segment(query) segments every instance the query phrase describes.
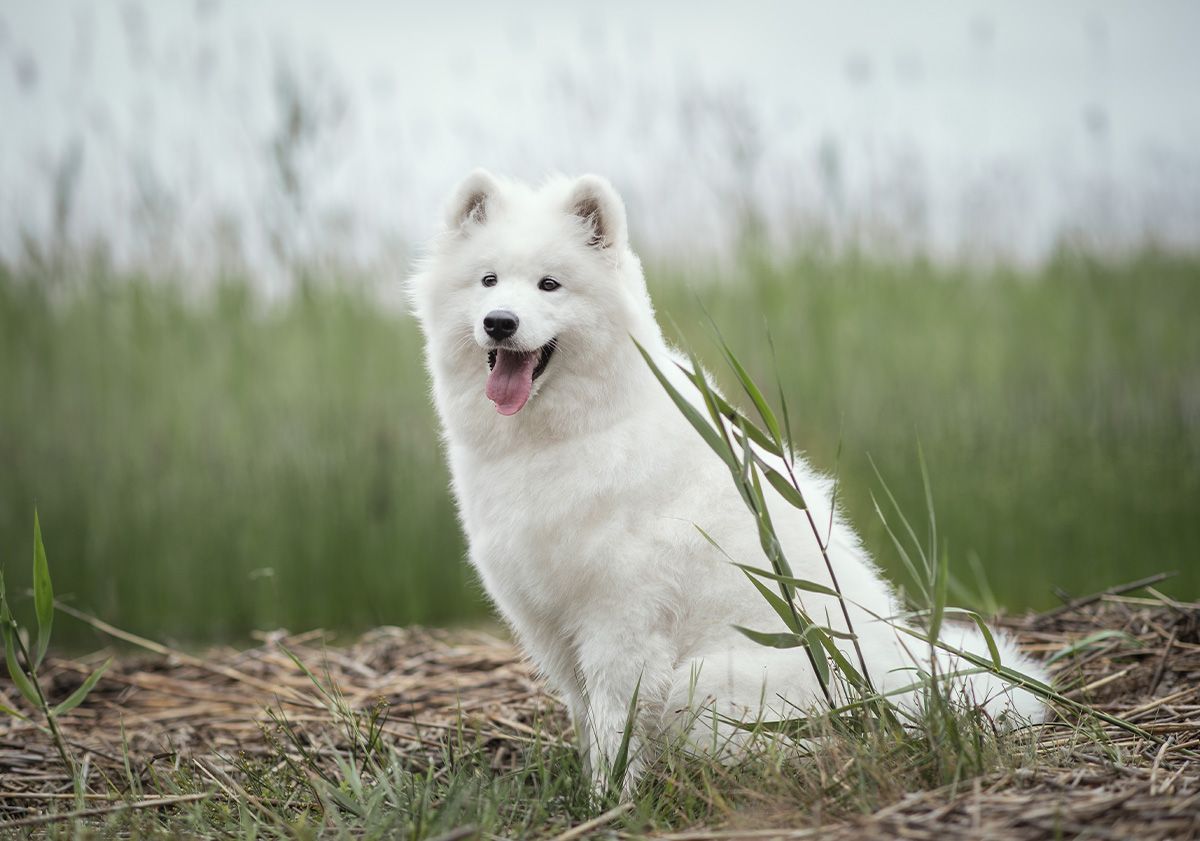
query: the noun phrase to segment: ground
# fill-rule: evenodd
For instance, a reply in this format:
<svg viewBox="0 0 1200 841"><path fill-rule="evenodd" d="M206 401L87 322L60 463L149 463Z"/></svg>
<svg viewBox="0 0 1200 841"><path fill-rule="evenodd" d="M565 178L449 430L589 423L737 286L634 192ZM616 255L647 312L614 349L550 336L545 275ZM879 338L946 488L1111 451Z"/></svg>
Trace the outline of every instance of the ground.
<svg viewBox="0 0 1200 841"><path fill-rule="evenodd" d="M927 790L899 790L893 801L860 813L834 804L842 774L825 781L830 806L712 793L699 821L689 816L640 823L635 805L612 802L591 807L572 806L570 792L546 797L547 782L557 765L568 775L570 734L564 714L511 643L487 632L382 628L340 648L321 633L265 635L257 647L190 655L98 625L145 652L121 655L84 704L64 719L64 730L88 772L87 814L72 818L72 788L50 741L32 726L12 718L0 722L0 834L39 833L66 826L85 834L239 835L258 823L283 835L373 835L352 820L371 811L372 754L384 750L403 764L382 802L391 813L408 808L404 825L375 835L451 839L530 834L564 837L748 838L937 838L1034 839L1068 837L1171 839L1200 837L1200 605L1175 602L1152 592L1152 598L1109 595L1003 624L1014 630L1026 650L1052 660L1057 682L1067 695L1139 725L1148 737L1097 723L1059 720L1040 729L1031 740L1035 760ZM475 802L491 795L535 754L550 758L524 783L546 800L546 815L514 819L501 798L485 809L446 806L455 795L435 786L470 767ZM94 660L52 659L43 676L53 700L66 697L95 665ZM20 706L10 683L0 681L0 703Z"/></svg>

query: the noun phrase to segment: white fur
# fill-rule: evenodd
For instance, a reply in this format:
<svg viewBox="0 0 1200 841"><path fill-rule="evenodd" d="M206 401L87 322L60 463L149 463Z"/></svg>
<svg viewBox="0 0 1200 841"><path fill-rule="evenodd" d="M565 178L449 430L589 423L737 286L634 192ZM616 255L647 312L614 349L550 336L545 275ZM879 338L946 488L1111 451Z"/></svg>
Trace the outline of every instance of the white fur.
<svg viewBox="0 0 1200 841"><path fill-rule="evenodd" d="M640 683L638 740L661 728L692 726L685 711L713 701L716 711L736 718L792 714L821 702L819 687L802 649L766 649L733 631L732 624L765 631L787 630L759 593L693 526L699 525L739 562L766 567L754 522L725 467L683 418L636 351L632 337L644 346L681 391L698 399L657 326L638 258L629 249L624 205L602 177L556 178L536 189L476 171L457 190L446 211L447 226L409 287L426 339L426 353L470 558L495 603L530 656L567 703L597 782L618 749L633 689ZM898 609L894 596L848 525L835 512L829 552L875 687L885 691L911 684L924 646L872 616L892 617ZM508 307L521 318L515 341L531 350L556 337L559 345L526 406L512 417L500 416L485 395L488 339L480 324L485 312ZM825 583L830 579L807 519L768 489L770 509L795 576ZM975 675L965 689L994 716L1013 710L1023 719L1040 720L1044 710L1033 695L1009 689L991 675ZM799 482L818 524L829 523L830 483L800 462ZM833 598L803 594L803 605L816 619L845 630L841 608ZM1045 673L1000 638L1003 662L1041 680ZM944 638L986 655L984 642L974 630L950 629ZM702 743L713 726L711 719L694 724L695 743ZM540 291L537 281L548 274L562 283L557 291ZM492 288L480 283L488 272L499 278Z"/></svg>

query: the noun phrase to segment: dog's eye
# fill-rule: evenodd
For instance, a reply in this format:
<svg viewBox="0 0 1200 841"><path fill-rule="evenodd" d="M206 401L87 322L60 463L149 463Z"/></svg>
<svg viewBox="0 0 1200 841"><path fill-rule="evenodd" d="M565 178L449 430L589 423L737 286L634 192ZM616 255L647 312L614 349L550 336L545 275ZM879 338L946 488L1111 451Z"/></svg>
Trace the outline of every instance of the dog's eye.
<svg viewBox="0 0 1200 841"><path fill-rule="evenodd" d="M496 285L497 281L497 276L493 273L489 273L484 275L481 282L484 287L492 287Z"/></svg>
<svg viewBox="0 0 1200 841"><path fill-rule="evenodd" d="M558 289L561 285L558 281L551 277L544 277L539 281L538 286L540 290L549 292Z"/></svg>

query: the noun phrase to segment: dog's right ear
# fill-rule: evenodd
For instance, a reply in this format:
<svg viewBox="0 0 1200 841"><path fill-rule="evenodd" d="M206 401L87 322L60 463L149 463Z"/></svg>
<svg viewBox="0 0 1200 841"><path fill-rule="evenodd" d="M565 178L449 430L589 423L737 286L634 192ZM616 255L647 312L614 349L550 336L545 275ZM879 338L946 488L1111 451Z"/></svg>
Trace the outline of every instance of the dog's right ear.
<svg viewBox="0 0 1200 841"><path fill-rule="evenodd" d="M447 206L445 220L447 228L452 231L459 231L471 226L485 223L494 206L499 189L496 179L487 171L481 168L473 171L463 180L455 190Z"/></svg>

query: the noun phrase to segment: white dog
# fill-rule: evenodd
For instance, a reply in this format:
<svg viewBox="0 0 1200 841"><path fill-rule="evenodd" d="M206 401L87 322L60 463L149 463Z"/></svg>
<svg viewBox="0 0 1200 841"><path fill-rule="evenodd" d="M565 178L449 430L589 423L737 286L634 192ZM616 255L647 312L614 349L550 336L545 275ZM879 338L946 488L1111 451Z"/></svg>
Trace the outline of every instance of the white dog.
<svg viewBox="0 0 1200 841"><path fill-rule="evenodd" d="M787 631L782 621L741 572L696 530L699 525L736 561L765 568L756 527L726 467L685 420L639 354L634 338L699 406L698 390L681 374L656 322L639 261L628 245L625 208L612 186L599 176L551 180L538 190L476 170L457 188L447 208L444 231L410 284L412 300L426 338L427 359L471 561L520 642L570 709L586 762L599 786L620 746L635 687L640 701L633 750L666 727L692 728L694 743L712 742L713 720L697 719L696 708L715 710L721 720L785 716L824 703L823 692L802 648L764 648L733 629L734 624L762 631ZM828 549L873 686L885 692L913 684L924 646L883 620L899 608L853 531L835 514ZM770 509L795 577L829 584L829 574L807 518L768 488ZM1043 718L1040 701L988 674L975 674L964 689L994 717ZM800 487L819 524L829 523L830 484L798 461ZM841 605L832 597L801 593L808 615L845 632ZM1000 638L1003 663L1044 681L1044 673ZM943 634L944 641L987 655L978 633L957 628ZM842 641L848 659L859 662L851 643ZM943 671L955 665L939 657Z"/></svg>

